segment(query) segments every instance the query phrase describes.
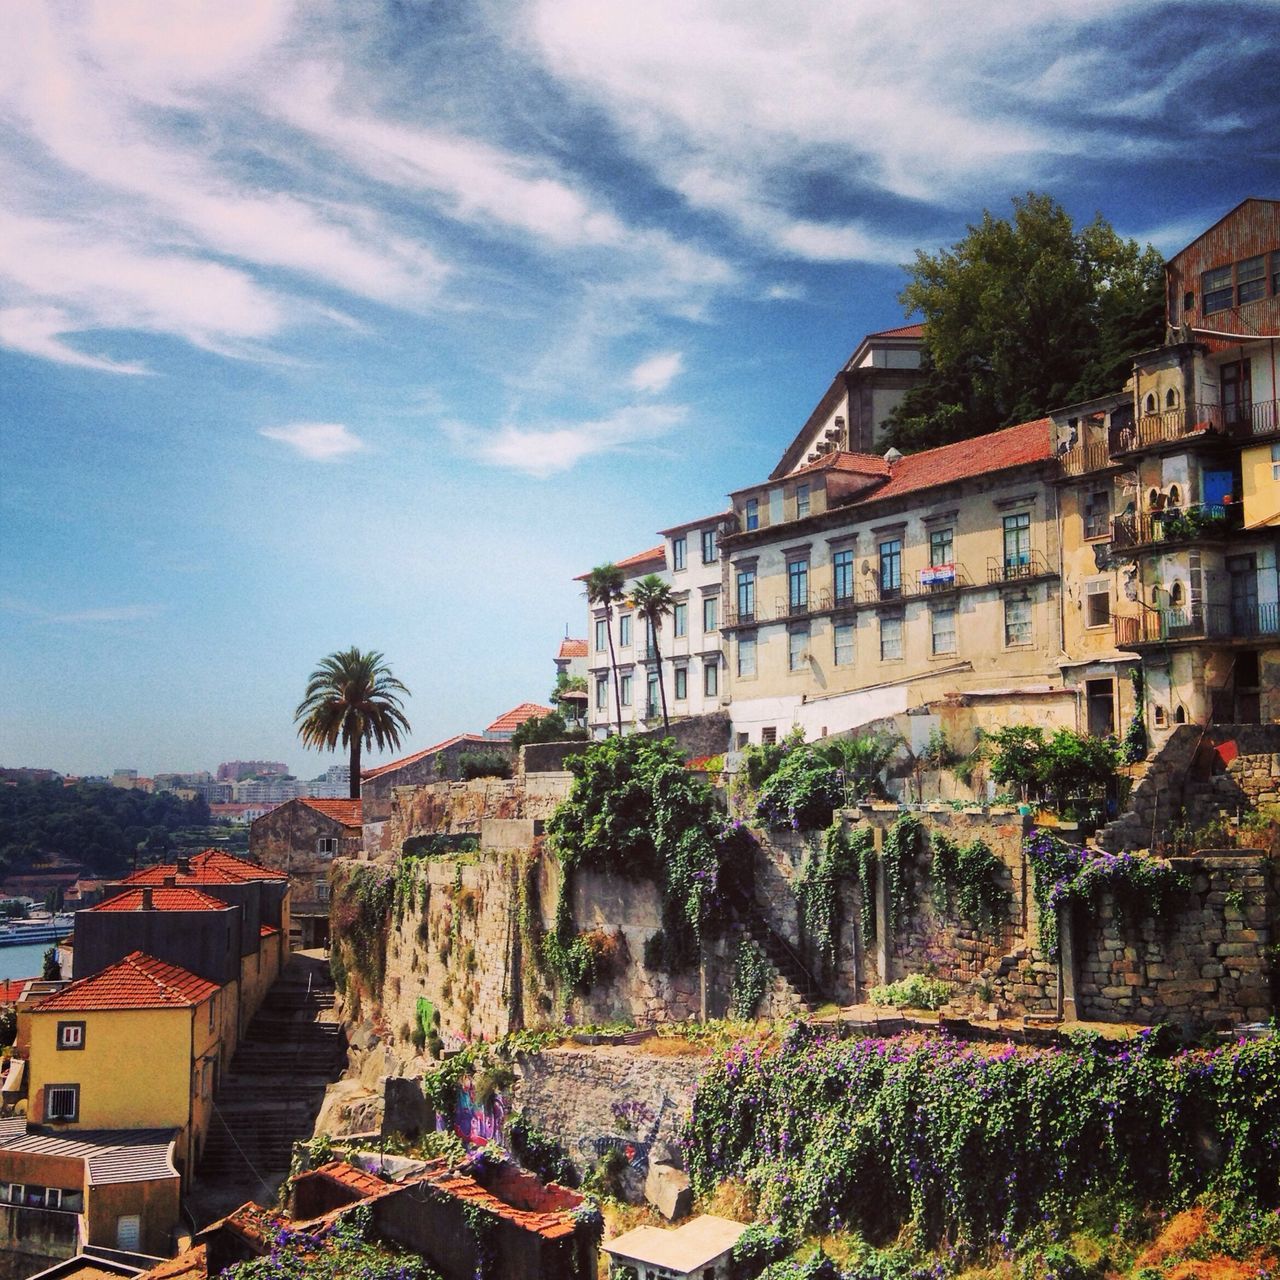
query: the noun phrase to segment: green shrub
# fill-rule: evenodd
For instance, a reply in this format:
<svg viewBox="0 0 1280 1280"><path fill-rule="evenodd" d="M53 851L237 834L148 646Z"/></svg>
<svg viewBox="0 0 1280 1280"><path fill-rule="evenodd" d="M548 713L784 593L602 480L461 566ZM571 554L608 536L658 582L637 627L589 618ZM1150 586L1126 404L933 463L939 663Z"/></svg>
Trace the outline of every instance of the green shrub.
<svg viewBox="0 0 1280 1280"><path fill-rule="evenodd" d="M756 817L772 829L811 830L830 827L834 810L844 805L844 784L838 770L811 746L800 745L786 753L778 767L761 786L755 810Z"/></svg>
<svg viewBox="0 0 1280 1280"><path fill-rule="evenodd" d="M497 750L462 752L458 757L459 774L462 780L470 780L483 777L511 778L513 770L512 760L505 754Z"/></svg>
<svg viewBox="0 0 1280 1280"><path fill-rule="evenodd" d="M946 1004L954 988L952 984L918 974L913 974L895 983L873 987L868 994L871 1003L879 1006L906 1008L934 1011Z"/></svg>

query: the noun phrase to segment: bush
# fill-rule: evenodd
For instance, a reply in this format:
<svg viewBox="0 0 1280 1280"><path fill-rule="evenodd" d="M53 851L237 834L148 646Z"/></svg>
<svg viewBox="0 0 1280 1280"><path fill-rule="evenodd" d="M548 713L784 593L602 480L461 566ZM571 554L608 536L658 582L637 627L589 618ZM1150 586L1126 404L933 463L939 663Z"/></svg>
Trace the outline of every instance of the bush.
<svg viewBox="0 0 1280 1280"><path fill-rule="evenodd" d="M934 1011L946 1004L953 990L952 984L918 974L914 974L897 982L872 988L869 993L870 1002L877 1006L907 1008Z"/></svg>
<svg viewBox="0 0 1280 1280"><path fill-rule="evenodd" d="M490 750L461 753L458 757L459 772L461 780L468 780L484 777L508 778L512 776L513 768L511 759L502 752Z"/></svg>
<svg viewBox="0 0 1280 1280"><path fill-rule="evenodd" d="M814 830L830 826L834 810L844 805L844 783L836 768L812 747L799 744L787 753L778 767L763 783L756 806L756 817L773 829Z"/></svg>

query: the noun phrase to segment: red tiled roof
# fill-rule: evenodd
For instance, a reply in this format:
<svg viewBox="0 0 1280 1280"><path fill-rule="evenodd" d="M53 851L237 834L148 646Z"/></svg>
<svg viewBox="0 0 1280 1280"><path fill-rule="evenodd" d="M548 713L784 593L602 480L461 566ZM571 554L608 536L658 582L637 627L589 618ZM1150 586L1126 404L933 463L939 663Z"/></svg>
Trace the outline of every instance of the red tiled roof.
<svg viewBox="0 0 1280 1280"><path fill-rule="evenodd" d="M276 935L280 933L280 928L269 925L260 925L260 937L264 938Z"/></svg>
<svg viewBox="0 0 1280 1280"><path fill-rule="evenodd" d="M661 544L645 551L618 561L614 562L615 567L623 571L626 577L634 576L630 571L651 563L665 565L665 544ZM585 581L591 576L589 572L576 576L575 581Z"/></svg>
<svg viewBox="0 0 1280 1280"><path fill-rule="evenodd" d="M504 732L509 730L513 732L528 719L545 716L551 713L551 708L527 701L500 716L487 727L486 733Z"/></svg>
<svg viewBox="0 0 1280 1280"><path fill-rule="evenodd" d="M1050 419L1045 417L967 440L904 456L891 466L889 482L871 492L863 501L875 501L982 475L1051 460L1054 456Z"/></svg>
<svg viewBox="0 0 1280 1280"><path fill-rule="evenodd" d="M362 823L362 803L360 799L316 798L302 797L302 803L347 827L359 827Z"/></svg>
<svg viewBox="0 0 1280 1280"><path fill-rule="evenodd" d="M463 741L481 743L487 741L480 735L465 733L454 736L415 753L369 770L362 770L362 780L368 780L417 762L433 754Z"/></svg>
<svg viewBox="0 0 1280 1280"><path fill-rule="evenodd" d="M176 864L161 864L145 868L128 876L122 883L133 885L163 885L167 878L174 878L179 885L220 884L244 883L255 880L287 880L286 874L236 856L222 850L209 848L189 858L188 871L181 871Z"/></svg>
<svg viewBox="0 0 1280 1280"><path fill-rule="evenodd" d="M0 1004L13 1004L17 1002L30 978L0 980Z"/></svg>
<svg viewBox="0 0 1280 1280"><path fill-rule="evenodd" d="M459 1201L468 1202L527 1231L534 1233L546 1239L557 1239L572 1235L577 1228L569 1213L562 1211L540 1211L517 1208L482 1187L472 1176L450 1170L443 1161L433 1161L419 1178Z"/></svg>
<svg viewBox="0 0 1280 1280"><path fill-rule="evenodd" d="M907 325L867 334L868 338L922 338L924 334L924 323L915 323Z"/></svg>
<svg viewBox="0 0 1280 1280"><path fill-rule="evenodd" d="M570 659L588 656L588 648L586 639L573 639L566 637L562 642L557 656L561 659Z"/></svg>
<svg viewBox="0 0 1280 1280"><path fill-rule="evenodd" d="M140 1276L137 1280L206 1280L208 1275L206 1246L202 1244L181 1253L176 1257L160 1263Z"/></svg>
<svg viewBox="0 0 1280 1280"><path fill-rule="evenodd" d="M224 911L228 909L228 904L197 889L186 887L162 887L142 886L127 890L88 909L92 912L128 912L144 910L144 888L150 888L151 908L160 911L188 911L209 910Z"/></svg>
<svg viewBox="0 0 1280 1280"><path fill-rule="evenodd" d="M858 452L842 451L834 451L811 463L797 469L793 474L797 475L825 471L834 471L877 476L888 476L891 468L882 456Z"/></svg>
<svg viewBox="0 0 1280 1280"><path fill-rule="evenodd" d="M308 1173L301 1174L299 1178L323 1178L336 1183L358 1193L362 1198L381 1195L395 1186L361 1168L342 1160L335 1160L316 1168Z"/></svg>
<svg viewBox="0 0 1280 1280"><path fill-rule="evenodd" d="M50 1012L192 1007L208 999L218 991L218 985L185 970L136 951L94 975L75 981L31 1008L33 1013Z"/></svg>

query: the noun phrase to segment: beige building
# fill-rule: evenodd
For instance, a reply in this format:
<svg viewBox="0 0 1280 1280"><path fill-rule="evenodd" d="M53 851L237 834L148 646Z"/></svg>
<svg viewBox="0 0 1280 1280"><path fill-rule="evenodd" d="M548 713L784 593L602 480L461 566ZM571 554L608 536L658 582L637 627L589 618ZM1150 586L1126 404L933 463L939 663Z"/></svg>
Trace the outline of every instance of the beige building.
<svg viewBox="0 0 1280 1280"><path fill-rule="evenodd" d="M1075 695L1062 683L1057 492L1050 421L1043 419L967 441L911 455L832 452L782 477L732 494L738 531L722 539L729 585L725 627L733 726L738 745L779 739L796 724L812 739L955 697L982 708L981 720L1075 724Z"/></svg>

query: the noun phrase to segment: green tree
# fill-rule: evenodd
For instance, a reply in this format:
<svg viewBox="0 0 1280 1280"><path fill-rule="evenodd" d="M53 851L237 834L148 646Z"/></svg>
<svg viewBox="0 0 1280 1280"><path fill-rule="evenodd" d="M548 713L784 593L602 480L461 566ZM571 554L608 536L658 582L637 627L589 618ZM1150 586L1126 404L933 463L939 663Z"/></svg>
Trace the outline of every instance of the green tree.
<svg viewBox="0 0 1280 1280"><path fill-rule="evenodd" d="M41 976L43 980L50 981L60 980L62 976L61 969L57 956L57 951L55 947L50 947L43 954L42 972Z"/></svg>
<svg viewBox="0 0 1280 1280"><path fill-rule="evenodd" d="M586 730L578 728L570 729L563 715L557 711L553 711L544 716L531 717L520 724L515 731L511 740L515 748L530 743L583 740L586 736Z"/></svg>
<svg viewBox="0 0 1280 1280"><path fill-rule="evenodd" d="M611 562L607 562L592 569L586 579L586 594L589 604L603 608L609 647L610 665L614 687L618 734L622 735L622 718L619 675L616 660L612 623L614 605L622 601L625 578L621 569Z"/></svg>
<svg viewBox="0 0 1280 1280"><path fill-rule="evenodd" d="M907 312L923 316L927 359L924 380L909 392L891 416L885 442L905 451L965 438L1037 416L1050 408L1121 388L1132 353L1160 342L1163 311L1163 260L1154 248L1121 238L1101 215L1078 230L1066 210L1046 194L1014 198L1012 219L995 218L988 210L960 242L933 255L918 250L900 299Z"/></svg>
<svg viewBox="0 0 1280 1280"><path fill-rule="evenodd" d="M646 623L656 661L662 710L664 733L670 729L659 640L663 618L672 612L673 602L671 587L657 575L651 573L641 578L632 588L631 601L638 614Z"/></svg>
<svg viewBox="0 0 1280 1280"><path fill-rule="evenodd" d="M307 747L335 750L339 742L349 750L351 799L360 798L360 767L362 748L376 744L379 749L397 749L410 728L402 709L401 695L409 692L391 673L381 652L353 648L326 656L311 675L303 699L294 713L300 738Z"/></svg>

